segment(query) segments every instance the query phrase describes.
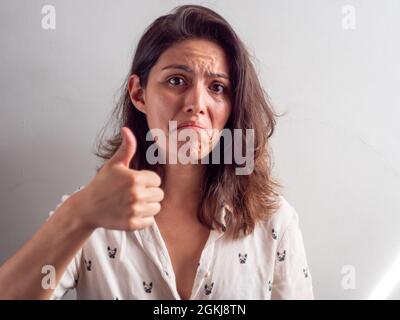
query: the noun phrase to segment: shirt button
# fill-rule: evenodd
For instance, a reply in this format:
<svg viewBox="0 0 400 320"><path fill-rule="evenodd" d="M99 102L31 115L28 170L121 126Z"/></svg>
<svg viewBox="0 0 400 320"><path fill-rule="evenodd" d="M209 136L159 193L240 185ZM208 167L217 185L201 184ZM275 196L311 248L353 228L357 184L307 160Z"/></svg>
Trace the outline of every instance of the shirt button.
<svg viewBox="0 0 400 320"><path fill-rule="evenodd" d="M206 278L208 278L210 275L210 271L207 271L204 276Z"/></svg>

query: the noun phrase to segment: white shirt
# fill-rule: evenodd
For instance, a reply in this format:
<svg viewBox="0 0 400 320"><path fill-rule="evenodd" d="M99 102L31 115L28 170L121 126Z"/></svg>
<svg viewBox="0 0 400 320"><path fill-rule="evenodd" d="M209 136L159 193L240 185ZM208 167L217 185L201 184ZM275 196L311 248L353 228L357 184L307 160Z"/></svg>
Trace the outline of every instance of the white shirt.
<svg viewBox="0 0 400 320"><path fill-rule="evenodd" d="M231 299L314 299L311 274L308 267L297 211L280 195L281 204L277 212L270 218L258 223L253 233L241 239L230 240L220 231L212 230L201 255L192 290L190 299L202 300ZM77 299L181 299L176 287L175 275L167 249L156 223L152 227L134 231L122 231L99 228L94 231L70 263L53 293L50 299L61 299L68 290L76 287ZM64 195L56 208L70 196ZM224 217L226 207L222 206L220 214ZM74 191L79 191L83 186Z"/></svg>

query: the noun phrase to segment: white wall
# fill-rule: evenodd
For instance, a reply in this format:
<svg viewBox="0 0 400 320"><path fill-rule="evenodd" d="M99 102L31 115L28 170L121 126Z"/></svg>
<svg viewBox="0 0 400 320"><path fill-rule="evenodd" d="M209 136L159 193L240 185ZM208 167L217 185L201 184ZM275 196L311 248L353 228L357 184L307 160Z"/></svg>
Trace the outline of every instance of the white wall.
<svg viewBox="0 0 400 320"><path fill-rule="evenodd" d="M156 18L180 4L195 3L207 5L223 15L234 27L257 58L257 67L264 85L279 111L287 111L287 115L279 119L273 142L276 174L285 186L284 195L299 213L316 295L320 299L366 299L400 255L400 151L399 146L400 128L397 124L400 114L400 44L397 37L400 26L400 2L395 0L335 1L331 0L207 1L118 1L2 0L0 4L0 88L1 106L0 129L1 174L0 187L0 262L5 260L34 234L63 195L88 182L94 174L98 161L92 154L96 134L108 118L118 88L128 71L133 50L145 27ZM43 30L41 26L41 9L46 3L56 7L56 30ZM342 22L345 15L341 10L347 4L355 8L355 29L345 29ZM355 271L355 289L344 289L342 268L349 264ZM386 297L400 299L400 280L391 293Z"/></svg>

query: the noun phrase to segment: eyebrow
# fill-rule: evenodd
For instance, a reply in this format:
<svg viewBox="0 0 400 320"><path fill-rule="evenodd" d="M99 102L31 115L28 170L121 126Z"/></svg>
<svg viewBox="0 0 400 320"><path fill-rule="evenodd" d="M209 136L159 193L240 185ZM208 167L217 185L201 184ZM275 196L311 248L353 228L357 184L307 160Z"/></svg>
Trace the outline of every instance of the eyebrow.
<svg viewBox="0 0 400 320"><path fill-rule="evenodd" d="M178 69L183 70L189 73L193 73L193 70L189 67L185 65L177 64L172 64L162 68L161 70L172 69ZM216 73L208 72L207 75L212 78L219 78L217 77L228 79L226 80L230 80L228 76L224 73Z"/></svg>

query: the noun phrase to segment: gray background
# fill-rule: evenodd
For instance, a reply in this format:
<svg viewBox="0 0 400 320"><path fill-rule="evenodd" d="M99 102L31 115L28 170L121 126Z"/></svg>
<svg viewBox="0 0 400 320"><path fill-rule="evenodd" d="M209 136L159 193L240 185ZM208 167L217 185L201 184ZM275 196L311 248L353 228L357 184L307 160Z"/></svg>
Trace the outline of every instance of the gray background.
<svg viewBox="0 0 400 320"><path fill-rule="evenodd" d="M279 120L273 143L276 175L285 186L284 196L298 211L317 299L366 299L400 254L400 151L398 141L400 134L399 57L400 1L265 0L259 1L192 1L212 7L230 22L256 57L257 70L278 111L288 111L287 115ZM0 195L1 224L0 231L0 262L4 261L24 244L44 222L49 212L59 203L61 196L86 183L93 177L98 160L92 155L96 135L109 116L121 83L128 72L134 48L145 27L155 19L187 1L81 1L1 0L0 5L0 88L1 106L0 129L1 170ZM56 30L43 30L41 26L42 8L47 3L56 7ZM353 5L356 11L356 30L347 30L342 27L343 5ZM342 267L352 265L356 272L356 289L347 290L342 287ZM400 299L400 282L388 297Z"/></svg>

